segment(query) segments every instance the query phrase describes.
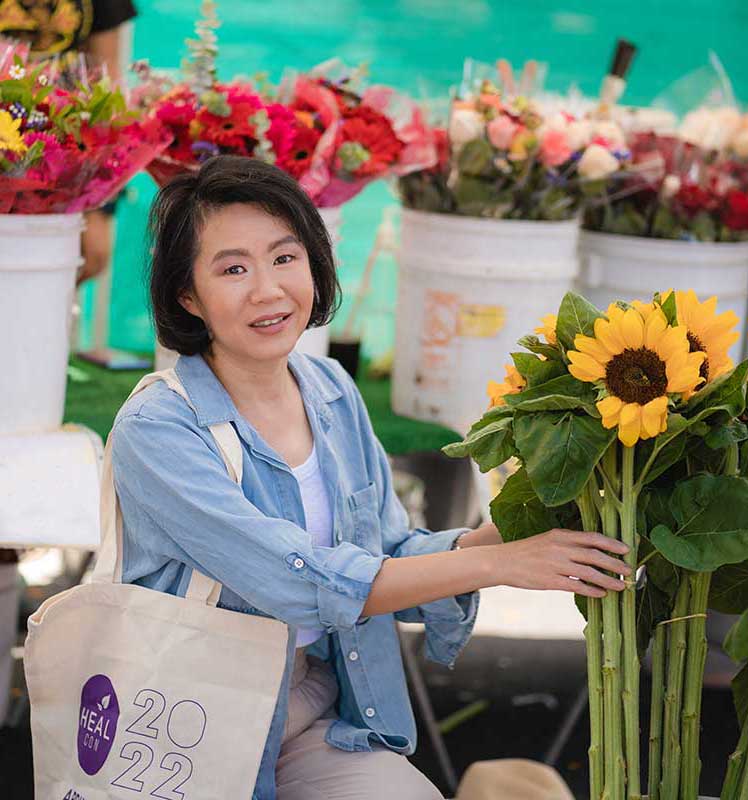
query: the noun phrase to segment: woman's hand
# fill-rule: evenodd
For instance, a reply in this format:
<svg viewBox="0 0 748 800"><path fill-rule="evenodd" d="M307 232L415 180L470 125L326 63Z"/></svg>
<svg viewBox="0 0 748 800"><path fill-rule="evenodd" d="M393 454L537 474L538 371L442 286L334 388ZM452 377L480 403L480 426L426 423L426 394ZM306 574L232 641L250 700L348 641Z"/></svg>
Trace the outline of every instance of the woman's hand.
<svg viewBox="0 0 748 800"><path fill-rule="evenodd" d="M554 529L545 533L521 540L505 543L494 548L496 576L496 584L536 590L562 590L598 598L605 596L607 590L620 591L625 588L624 580L607 574L631 576L631 568L612 554L624 556L629 548L623 543L598 533L577 532L560 529Z"/></svg>

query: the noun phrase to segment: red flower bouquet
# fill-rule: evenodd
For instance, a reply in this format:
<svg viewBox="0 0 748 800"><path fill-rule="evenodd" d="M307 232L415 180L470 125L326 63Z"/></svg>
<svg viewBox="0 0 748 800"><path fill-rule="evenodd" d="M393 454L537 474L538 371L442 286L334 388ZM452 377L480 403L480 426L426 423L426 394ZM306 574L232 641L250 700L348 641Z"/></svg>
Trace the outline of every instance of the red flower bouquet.
<svg viewBox="0 0 748 800"><path fill-rule="evenodd" d="M112 89L107 79L92 80L86 75L60 75L53 64L33 66L27 61L28 49L21 45L6 42L0 45L0 213L42 214L84 212L100 206L115 196L132 176L147 165L170 142L170 134L157 119L146 119L128 109L125 97L118 89Z"/></svg>

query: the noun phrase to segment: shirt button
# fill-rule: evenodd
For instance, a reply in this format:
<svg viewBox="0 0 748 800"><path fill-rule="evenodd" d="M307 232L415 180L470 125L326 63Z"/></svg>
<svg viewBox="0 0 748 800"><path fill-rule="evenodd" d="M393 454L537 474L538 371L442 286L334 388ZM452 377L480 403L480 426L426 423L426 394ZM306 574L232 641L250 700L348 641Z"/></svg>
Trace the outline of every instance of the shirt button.
<svg viewBox="0 0 748 800"><path fill-rule="evenodd" d="M357 661L359 657L359 654L354 650L349 653L349 660L353 661Z"/></svg>
<svg viewBox="0 0 748 800"><path fill-rule="evenodd" d="M376 713L374 708L370 707L369 707L365 709L365 715L370 718L374 717Z"/></svg>
<svg viewBox="0 0 748 800"><path fill-rule="evenodd" d="M293 563L294 568L299 569L304 568L305 564L304 560L300 558L296 558Z"/></svg>

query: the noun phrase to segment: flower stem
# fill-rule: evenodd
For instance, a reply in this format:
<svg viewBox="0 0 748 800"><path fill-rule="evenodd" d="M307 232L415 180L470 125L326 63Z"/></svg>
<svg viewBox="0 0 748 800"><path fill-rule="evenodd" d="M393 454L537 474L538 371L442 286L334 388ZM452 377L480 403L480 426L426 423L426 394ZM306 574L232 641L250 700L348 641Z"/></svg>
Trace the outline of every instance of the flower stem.
<svg viewBox="0 0 748 800"><path fill-rule="evenodd" d="M690 590L691 594L689 615L696 615L688 621L688 645L682 719L682 743L683 749L681 787L681 800L698 800L698 792L701 763L699 756L699 746L702 686L707 653L706 624L706 614L711 577L711 573L704 572L690 574Z"/></svg>
<svg viewBox="0 0 748 800"><path fill-rule="evenodd" d="M649 745L648 782L648 800L659 800L659 794L661 775L663 710L664 694L666 650L665 651L666 633L665 625L658 625L655 631L652 653L652 688Z"/></svg>
<svg viewBox="0 0 748 800"><path fill-rule="evenodd" d="M627 774L628 778L627 795L628 800L639 800L641 796L640 779L640 745L639 698L640 666L637 649L635 576L637 565L637 535L636 531L637 493L634 487L634 447L623 447L622 464L622 503L620 511L621 527L621 539L629 548L624 561L633 569L630 579L622 593L621 607L623 638L623 700L625 729Z"/></svg>
<svg viewBox="0 0 748 800"><path fill-rule="evenodd" d="M602 641L602 606L600 598L587 598L587 623L584 634L586 639L590 725L590 745L588 751L590 778L590 800L598 800L602 797L604 776L603 757L603 724ZM593 475L588 482L582 494L577 501L581 514L584 531L594 531L598 529L598 518L595 495L599 495L597 483Z"/></svg>
<svg viewBox="0 0 748 800"><path fill-rule="evenodd" d="M618 592L609 591L602 601L603 627L603 668L604 720L604 759L605 779L604 800L624 800L625 768L622 735L621 646L620 613ZM603 457L607 479L602 513L603 533L612 538L618 538L618 499L614 492L618 490L617 459L618 445L614 442Z"/></svg>
<svg viewBox="0 0 748 800"><path fill-rule="evenodd" d="M737 800L739 788L748 782L748 771L744 771L745 756L748 749L748 721L744 719L740 738L737 747L728 760L728 767L720 798L720 800Z"/></svg>
<svg viewBox="0 0 748 800"><path fill-rule="evenodd" d="M680 767L681 757L680 725L686 648L686 622L682 620L669 624L669 648L667 685L665 694L663 772L661 787L661 800L679 800ZM672 618L676 619L688 615L690 586L688 573L684 573L681 578Z"/></svg>

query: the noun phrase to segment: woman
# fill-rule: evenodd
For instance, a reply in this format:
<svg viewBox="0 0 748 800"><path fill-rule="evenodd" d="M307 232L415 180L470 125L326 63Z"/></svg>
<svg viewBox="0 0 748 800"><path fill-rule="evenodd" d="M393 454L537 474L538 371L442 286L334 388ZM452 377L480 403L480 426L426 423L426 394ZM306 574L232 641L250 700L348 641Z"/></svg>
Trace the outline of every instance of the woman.
<svg viewBox="0 0 748 800"><path fill-rule="evenodd" d="M604 573L629 574L620 558L626 546L597 534L552 531L530 540L503 544L494 525L438 532L408 531L406 515L394 492L386 455L376 439L356 386L336 362L296 354L293 346L306 327L327 323L337 303L338 288L329 238L314 206L290 176L273 167L248 159L224 156L207 161L198 174L179 177L159 193L152 211L153 252L151 294L160 343L182 354L175 368L194 408L160 381L132 398L119 413L112 435L114 476L124 520L124 580L183 596L193 567L223 584L221 607L278 618L293 628L288 661L254 795L259 800L369 799L387 797L432 800L442 796L404 757L415 750L415 730L393 620L425 622L427 654L450 666L470 636L477 608L479 588L500 584L539 589L564 589L595 597L623 588L620 580ZM241 487L230 480L207 425L231 421L243 445L243 478Z"/></svg>

